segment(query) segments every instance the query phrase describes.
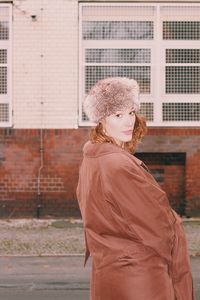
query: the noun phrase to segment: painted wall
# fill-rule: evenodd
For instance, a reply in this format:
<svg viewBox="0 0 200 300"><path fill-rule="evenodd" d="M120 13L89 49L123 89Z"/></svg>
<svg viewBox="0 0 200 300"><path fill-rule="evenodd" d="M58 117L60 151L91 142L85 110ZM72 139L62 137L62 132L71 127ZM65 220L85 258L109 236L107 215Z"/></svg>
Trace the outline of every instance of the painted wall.
<svg viewBox="0 0 200 300"><path fill-rule="evenodd" d="M44 0L29 0L25 1L13 1L13 113L13 122L14 128L77 128L78 92L78 2L74 1L58 0L54 1ZM36 16L36 20L32 21L32 15Z"/></svg>

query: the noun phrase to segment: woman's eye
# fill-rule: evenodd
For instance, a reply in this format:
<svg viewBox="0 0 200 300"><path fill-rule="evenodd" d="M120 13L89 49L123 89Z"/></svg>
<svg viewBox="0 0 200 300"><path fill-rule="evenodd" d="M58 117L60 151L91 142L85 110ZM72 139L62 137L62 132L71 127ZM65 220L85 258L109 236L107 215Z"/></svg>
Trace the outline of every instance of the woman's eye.
<svg viewBox="0 0 200 300"><path fill-rule="evenodd" d="M122 117L122 114L116 114L115 116L118 118Z"/></svg>
<svg viewBox="0 0 200 300"><path fill-rule="evenodd" d="M134 110L130 112L130 115L135 115L135 111Z"/></svg>

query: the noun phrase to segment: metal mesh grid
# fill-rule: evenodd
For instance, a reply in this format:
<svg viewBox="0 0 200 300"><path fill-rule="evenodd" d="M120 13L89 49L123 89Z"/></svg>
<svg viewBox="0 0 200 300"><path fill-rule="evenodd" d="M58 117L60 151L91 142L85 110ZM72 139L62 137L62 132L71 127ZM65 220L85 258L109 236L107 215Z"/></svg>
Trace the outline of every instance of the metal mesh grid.
<svg viewBox="0 0 200 300"><path fill-rule="evenodd" d="M6 21L0 21L0 40L8 40L9 38L9 23Z"/></svg>
<svg viewBox="0 0 200 300"><path fill-rule="evenodd" d="M154 16L155 12L155 7L153 6L143 6L145 5L131 6L128 5L124 6L116 4L113 6L103 6L105 5L97 6L83 6L82 8L82 12L83 18L89 18L92 16L93 18L97 18L101 17L105 19L105 15L114 18L118 17L123 18L131 17L131 18L140 16L144 17L150 17Z"/></svg>
<svg viewBox="0 0 200 300"><path fill-rule="evenodd" d="M200 6L198 5L183 5L179 4L181 5L163 6L161 6L161 15L164 17L172 17L173 19L178 17L181 16L181 18L187 18L191 16L196 19L198 19L200 14Z"/></svg>
<svg viewBox="0 0 200 300"><path fill-rule="evenodd" d="M200 67L196 66L166 66L165 70L166 72L166 76L165 80L166 86L165 85L166 92L167 94L174 93L174 94L181 93L187 94L189 93L193 93L195 94L200 93Z"/></svg>
<svg viewBox="0 0 200 300"><path fill-rule="evenodd" d="M164 21L163 24L163 39L166 40L199 40L200 38L200 22L198 21Z"/></svg>
<svg viewBox="0 0 200 300"><path fill-rule="evenodd" d="M150 63L151 61L151 50L149 49L86 49L86 55L85 57L86 63Z"/></svg>
<svg viewBox="0 0 200 300"><path fill-rule="evenodd" d="M163 110L163 121L200 121L200 103L164 103L162 104Z"/></svg>
<svg viewBox="0 0 200 300"><path fill-rule="evenodd" d="M0 94L7 94L7 67L0 67Z"/></svg>
<svg viewBox="0 0 200 300"><path fill-rule="evenodd" d="M166 63L200 63L200 49L166 49Z"/></svg>
<svg viewBox="0 0 200 300"><path fill-rule="evenodd" d="M0 9L0 40L8 40L9 38L9 8L7 7L1 6Z"/></svg>
<svg viewBox="0 0 200 300"><path fill-rule="evenodd" d="M8 122L9 120L9 104L4 104L0 103L0 122Z"/></svg>
<svg viewBox="0 0 200 300"><path fill-rule="evenodd" d="M7 62L7 49L0 49L0 64L6 64Z"/></svg>
<svg viewBox="0 0 200 300"><path fill-rule="evenodd" d="M84 40L152 40L154 34L153 21L83 21L82 36Z"/></svg>
<svg viewBox="0 0 200 300"><path fill-rule="evenodd" d="M150 71L150 67L148 66L86 66L85 69L85 92L87 93L94 84L99 80L103 79L107 77L124 77L133 78L133 79L137 80L140 87L140 92L143 93L150 93L151 82Z"/></svg>
<svg viewBox="0 0 200 300"><path fill-rule="evenodd" d="M141 103L140 106L140 114L144 116L145 116L146 120L149 121L153 121L154 119L154 104L152 103Z"/></svg>

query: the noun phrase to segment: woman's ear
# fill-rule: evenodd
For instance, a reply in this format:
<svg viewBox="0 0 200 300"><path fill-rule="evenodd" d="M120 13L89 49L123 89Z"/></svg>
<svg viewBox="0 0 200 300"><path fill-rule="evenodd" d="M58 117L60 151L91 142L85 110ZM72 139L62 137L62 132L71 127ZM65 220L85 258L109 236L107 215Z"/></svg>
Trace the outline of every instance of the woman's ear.
<svg viewBox="0 0 200 300"><path fill-rule="evenodd" d="M106 134L106 124L105 119L100 119L102 120L98 123L101 124L103 133Z"/></svg>

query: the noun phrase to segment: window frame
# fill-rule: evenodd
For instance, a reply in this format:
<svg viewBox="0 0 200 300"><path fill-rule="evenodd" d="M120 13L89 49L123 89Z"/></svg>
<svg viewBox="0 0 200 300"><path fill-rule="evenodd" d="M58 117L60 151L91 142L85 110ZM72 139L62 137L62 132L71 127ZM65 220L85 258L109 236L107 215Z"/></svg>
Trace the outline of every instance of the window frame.
<svg viewBox="0 0 200 300"><path fill-rule="evenodd" d="M79 126L94 126L95 124L89 121L82 120L82 99L84 98L85 74L85 65L91 65L84 61L85 50L95 48L111 49L142 48L151 49L151 90L150 94L140 94L140 103L153 103L154 109L154 120L147 122L148 126L153 127L195 127L200 126L200 121L163 121L162 118L163 113L162 108L163 103L173 102L174 103L185 103L183 102L191 103L195 102L199 103L199 93L195 94L187 93L189 94L165 94L165 66L170 64L165 63L165 49L200 49L199 45L200 40L165 40L161 37L163 33L162 22L167 20L162 14L161 9L164 7L174 6L178 7L197 6L200 8L200 3L142 3L144 2L136 3L125 3L121 2L113 3L114 2L106 3L97 3L85 2L79 4L79 113L78 118ZM134 6L140 6L154 7L155 11L155 15L153 16L154 22L154 38L151 40L88 40L84 41L82 38L82 24L83 20L82 15L82 10L84 6ZM184 19L184 16L175 16L175 21ZM183 65L193 66L200 65L200 64L183 63ZM139 20L139 17L133 17L132 20ZM140 64L132 64L128 63L129 66L133 65L135 66ZM141 16L142 20L149 19ZM107 15L105 20L110 19ZM190 18L189 21L193 20L195 18ZM101 64L94 63L96 66ZM170 19L174 19L173 15ZM189 97L191 100L187 101ZM112 65L110 62L108 65ZM143 63L142 65L148 65ZM179 62L177 65L181 65ZM122 65L125 66L124 62ZM123 47L121 46L123 42Z"/></svg>
<svg viewBox="0 0 200 300"><path fill-rule="evenodd" d="M10 120L4 122L0 120L0 128L3 127L11 127L12 125L12 4L0 3L0 10L2 6L8 8L9 12L8 25L9 23L9 39L7 40L0 40L0 49L6 49L7 51L7 63L2 65L7 66L7 94L4 94L0 95L0 104L8 104L8 115L9 113L8 119Z"/></svg>

